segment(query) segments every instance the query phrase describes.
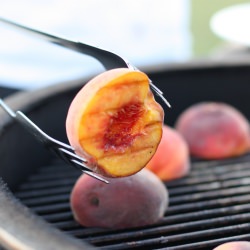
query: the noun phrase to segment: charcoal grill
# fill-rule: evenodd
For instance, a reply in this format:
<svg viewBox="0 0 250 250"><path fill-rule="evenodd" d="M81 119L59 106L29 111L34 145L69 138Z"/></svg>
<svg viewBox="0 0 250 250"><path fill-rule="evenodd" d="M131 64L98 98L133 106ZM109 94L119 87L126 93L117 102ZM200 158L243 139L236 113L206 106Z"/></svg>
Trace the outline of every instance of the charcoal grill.
<svg viewBox="0 0 250 250"><path fill-rule="evenodd" d="M0 191L0 245L14 249L7 240L12 237L25 246L31 242L34 249L108 249L112 250L133 249L166 249L171 250L210 249L224 242L236 240L250 240L250 155L219 161L202 161L192 158L192 172L186 177L178 180L164 183L169 188L170 198L170 206L162 221L154 225L135 229L117 230L111 230L95 228L84 228L74 221L69 204L69 197L72 187L80 173L71 167L66 165L45 149L17 124L12 121L4 111L0 110L0 171L4 184ZM165 95L172 105L172 109L166 109L165 123L173 125L180 112L193 103L206 100L213 101L222 101L233 105L250 118L250 64L241 61L230 63L226 61L214 61L196 62L174 65L155 71L148 71L150 77L158 87L164 91ZM68 107L74 96L87 79L81 79L38 90L13 94L4 100L14 109L22 111L48 134L67 143L64 124ZM7 239L1 236L1 228L9 233Z"/></svg>

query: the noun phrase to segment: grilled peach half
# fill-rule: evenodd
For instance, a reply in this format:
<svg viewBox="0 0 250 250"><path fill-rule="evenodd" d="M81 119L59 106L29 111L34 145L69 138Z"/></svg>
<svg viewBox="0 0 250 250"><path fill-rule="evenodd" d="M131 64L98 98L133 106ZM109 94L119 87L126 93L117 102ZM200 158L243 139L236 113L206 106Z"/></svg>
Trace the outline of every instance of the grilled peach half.
<svg viewBox="0 0 250 250"><path fill-rule="evenodd" d="M249 152L250 148L250 129L249 122L247 119L239 110L228 104L220 102L203 102L192 105L181 113L177 120L175 127L188 143L190 152L192 156L204 159L220 159L239 156Z"/></svg>
<svg viewBox="0 0 250 250"><path fill-rule="evenodd" d="M162 130L164 115L163 109L155 100L149 85L150 81L148 77L145 73L125 68L120 68L104 72L90 80L77 94L73 100L69 108L66 120L66 129L69 142L74 148L76 153L86 158L91 165L93 171L108 177L120 177L132 175L141 170L154 155L162 137Z"/></svg>

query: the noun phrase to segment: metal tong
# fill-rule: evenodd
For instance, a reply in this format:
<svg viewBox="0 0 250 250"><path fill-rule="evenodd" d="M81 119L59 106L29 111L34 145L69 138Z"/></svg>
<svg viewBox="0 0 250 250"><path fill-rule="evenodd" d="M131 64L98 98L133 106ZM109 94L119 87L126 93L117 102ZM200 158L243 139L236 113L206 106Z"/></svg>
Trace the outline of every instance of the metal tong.
<svg viewBox="0 0 250 250"><path fill-rule="evenodd" d="M79 156L74 153L74 148L69 145L55 139L50 136L43 131L35 124L24 114L20 111L15 112L0 98L0 106L13 118L20 124L32 135L41 143L47 148L48 148L54 152L63 160L68 164L69 164L80 170L84 173L101 181L106 183L110 183L100 176L94 173L88 165L88 161L84 158Z"/></svg>
<svg viewBox="0 0 250 250"><path fill-rule="evenodd" d="M14 22L0 17L0 22L4 23L8 25L21 31L25 31L29 34L37 37L53 44L59 45L65 48L67 48L77 52L91 56L95 58L102 63L106 70L123 67L132 69L137 71L137 68L132 65L126 60L122 57L110 51L105 50L100 48L80 42L78 42L67 39L40 31L20 24ZM171 106L164 96L162 91L154 85L150 79L150 85L152 89L164 102L168 107L172 107Z"/></svg>

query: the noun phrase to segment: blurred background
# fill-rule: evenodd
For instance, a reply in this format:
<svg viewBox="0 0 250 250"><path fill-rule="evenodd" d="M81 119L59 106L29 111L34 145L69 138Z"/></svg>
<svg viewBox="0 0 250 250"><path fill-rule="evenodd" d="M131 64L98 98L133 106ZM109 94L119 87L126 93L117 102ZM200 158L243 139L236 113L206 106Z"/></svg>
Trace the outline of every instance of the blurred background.
<svg viewBox="0 0 250 250"><path fill-rule="evenodd" d="M246 56L250 42L250 34L248 24L250 17L250 1L236 0L137 0L45 0L41 1L21 0L0 0L0 16L27 26L70 39L98 46L120 54L141 70L152 68L166 67L170 64L179 63L201 58L219 57L232 53ZM104 70L101 64L94 59L45 42L14 29L0 22L0 80L1 86L22 89L33 89L98 73Z"/></svg>

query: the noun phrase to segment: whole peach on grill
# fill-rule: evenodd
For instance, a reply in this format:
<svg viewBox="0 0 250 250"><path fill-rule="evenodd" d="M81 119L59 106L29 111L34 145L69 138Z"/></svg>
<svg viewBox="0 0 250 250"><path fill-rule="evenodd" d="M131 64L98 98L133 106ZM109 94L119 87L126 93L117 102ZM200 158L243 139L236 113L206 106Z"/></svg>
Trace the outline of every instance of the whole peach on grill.
<svg viewBox="0 0 250 250"><path fill-rule="evenodd" d="M130 176L119 178L107 178L110 182L110 184L106 184L95 179L85 174L80 176L73 187L70 198L71 207L75 220L83 226L90 227L112 228L113 229L129 228L150 225L160 221L163 217L168 206L168 191L164 184L157 176L147 169L144 169L139 172Z"/></svg>

